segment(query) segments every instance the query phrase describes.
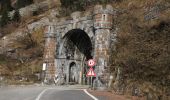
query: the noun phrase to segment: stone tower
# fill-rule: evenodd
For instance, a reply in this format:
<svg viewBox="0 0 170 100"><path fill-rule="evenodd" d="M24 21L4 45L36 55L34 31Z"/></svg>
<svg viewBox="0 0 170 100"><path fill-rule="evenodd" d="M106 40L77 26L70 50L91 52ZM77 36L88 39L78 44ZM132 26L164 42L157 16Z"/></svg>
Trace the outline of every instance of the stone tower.
<svg viewBox="0 0 170 100"><path fill-rule="evenodd" d="M109 80L109 72L110 64L109 66L110 54L110 45L111 35L111 31L113 27L113 10L112 6L108 5L105 7L104 7L101 5L96 5L94 8L94 13L93 18L94 22L95 34L95 42L94 59L96 60L97 64L95 68L96 74L97 72L97 76L96 78L98 83L98 87L107 87L107 84Z"/></svg>
<svg viewBox="0 0 170 100"><path fill-rule="evenodd" d="M45 42L44 57L44 62L46 66L45 70L44 68L45 72L45 79L48 81L53 80L55 76L56 70L54 63L55 61L56 42L56 38L54 32L54 27L51 25L47 26L46 25L45 32Z"/></svg>

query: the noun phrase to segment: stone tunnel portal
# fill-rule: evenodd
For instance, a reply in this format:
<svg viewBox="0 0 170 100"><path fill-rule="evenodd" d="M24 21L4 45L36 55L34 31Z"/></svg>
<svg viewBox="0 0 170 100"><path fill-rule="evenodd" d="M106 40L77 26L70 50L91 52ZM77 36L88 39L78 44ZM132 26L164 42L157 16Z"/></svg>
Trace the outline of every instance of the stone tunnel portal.
<svg viewBox="0 0 170 100"><path fill-rule="evenodd" d="M56 77L56 76L60 77L61 80L66 80L62 83L68 83L69 81L69 69L72 62L74 62L76 67L78 78L78 83L80 83L86 78L85 75L88 68L89 67L85 67L85 61L93 57L96 61L95 70L97 74L96 81L93 83L97 83L96 87L100 87L107 88L109 80L111 63L111 41L116 43L116 30L114 30L114 21L113 19L116 14L117 11L113 9L114 8L110 5L106 5L104 8L102 5L96 5L93 11L87 15L75 12L76 13L71 14L71 19L63 21L63 20L58 23L55 23L59 21L57 20L55 21L50 24L45 30L45 38L46 38L44 54L44 62L47 68L46 68L45 72L46 74L44 79L52 79Z"/></svg>

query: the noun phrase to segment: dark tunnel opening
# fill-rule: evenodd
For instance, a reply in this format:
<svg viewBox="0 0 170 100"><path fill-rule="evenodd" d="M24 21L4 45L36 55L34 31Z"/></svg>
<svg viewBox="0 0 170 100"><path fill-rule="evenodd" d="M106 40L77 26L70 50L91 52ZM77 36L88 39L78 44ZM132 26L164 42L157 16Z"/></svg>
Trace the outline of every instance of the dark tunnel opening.
<svg viewBox="0 0 170 100"><path fill-rule="evenodd" d="M66 42L70 42L71 41L78 49L78 50L86 56L86 60L93 58L92 57L91 52L92 54L92 43L89 36L88 36L86 32L80 29L73 29L69 31L68 31L64 37L62 38L66 39Z"/></svg>

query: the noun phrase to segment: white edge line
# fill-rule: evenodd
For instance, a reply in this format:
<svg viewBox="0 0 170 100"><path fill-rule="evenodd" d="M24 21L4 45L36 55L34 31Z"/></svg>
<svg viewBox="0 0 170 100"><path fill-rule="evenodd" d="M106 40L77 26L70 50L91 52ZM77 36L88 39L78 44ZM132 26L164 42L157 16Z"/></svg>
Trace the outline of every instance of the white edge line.
<svg viewBox="0 0 170 100"><path fill-rule="evenodd" d="M35 100L40 100L41 96L49 89L44 89L36 98Z"/></svg>
<svg viewBox="0 0 170 100"><path fill-rule="evenodd" d="M99 100L97 98L89 93L88 93L86 89L84 89L84 92L88 95L95 100Z"/></svg>

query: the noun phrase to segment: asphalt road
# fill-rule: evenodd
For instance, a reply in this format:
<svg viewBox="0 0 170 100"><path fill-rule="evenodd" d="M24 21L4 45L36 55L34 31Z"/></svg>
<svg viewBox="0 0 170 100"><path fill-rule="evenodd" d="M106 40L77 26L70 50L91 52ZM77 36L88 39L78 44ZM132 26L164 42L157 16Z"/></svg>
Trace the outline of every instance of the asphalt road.
<svg viewBox="0 0 170 100"><path fill-rule="evenodd" d="M58 87L54 86L53 87L41 86L24 86L20 87L6 87L0 88L0 100L98 100L97 98L90 94L89 95L85 88L86 87L69 86Z"/></svg>

